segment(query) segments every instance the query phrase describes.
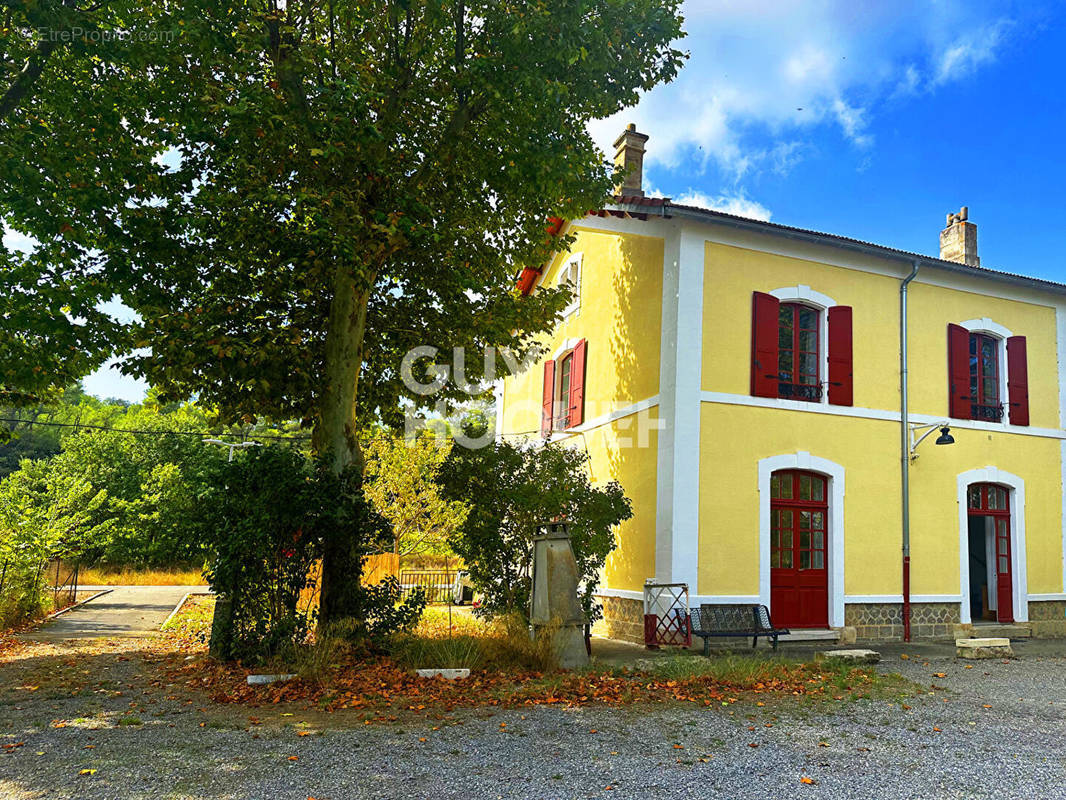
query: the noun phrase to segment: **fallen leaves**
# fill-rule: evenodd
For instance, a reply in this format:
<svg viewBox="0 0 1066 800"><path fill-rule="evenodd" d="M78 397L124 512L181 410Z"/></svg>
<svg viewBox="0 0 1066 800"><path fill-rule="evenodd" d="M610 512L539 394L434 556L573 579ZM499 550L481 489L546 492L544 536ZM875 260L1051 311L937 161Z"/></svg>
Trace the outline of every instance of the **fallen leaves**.
<svg viewBox="0 0 1066 800"><path fill-rule="evenodd" d="M78 774L81 776L91 776L96 774L97 770L95 769L90 769L81 769Z"/></svg>
<svg viewBox="0 0 1066 800"><path fill-rule="evenodd" d="M808 785L812 785L816 784L816 780L808 776L801 776L799 781L803 784Z"/></svg>

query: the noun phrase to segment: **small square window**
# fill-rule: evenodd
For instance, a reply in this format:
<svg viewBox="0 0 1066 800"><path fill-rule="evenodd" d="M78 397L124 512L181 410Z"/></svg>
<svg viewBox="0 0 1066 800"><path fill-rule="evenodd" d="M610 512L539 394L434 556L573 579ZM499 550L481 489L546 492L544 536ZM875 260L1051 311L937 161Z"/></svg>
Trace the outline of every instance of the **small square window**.
<svg viewBox="0 0 1066 800"><path fill-rule="evenodd" d="M580 255L575 255L561 268L558 281L559 286L569 285L573 293L569 305L562 311L564 319L577 312L580 306L582 259Z"/></svg>

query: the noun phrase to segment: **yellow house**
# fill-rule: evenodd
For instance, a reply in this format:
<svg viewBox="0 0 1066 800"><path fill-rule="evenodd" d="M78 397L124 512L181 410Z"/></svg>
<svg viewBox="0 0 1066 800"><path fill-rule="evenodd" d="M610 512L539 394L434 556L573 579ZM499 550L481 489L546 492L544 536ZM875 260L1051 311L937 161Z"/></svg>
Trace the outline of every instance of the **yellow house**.
<svg viewBox="0 0 1066 800"><path fill-rule="evenodd" d="M641 640L643 591L646 581L687 583L691 603L764 603L777 626L824 631L852 629L861 638L901 639L906 624L915 638L951 635L957 626L1010 622L1037 635L1066 635L1066 503L1066 286L981 267L967 210L948 216L938 258L646 197L639 187L645 136L630 128L617 140L618 160L631 170L617 198L602 210L564 225L576 243L542 269L524 274L523 290L570 280L577 297L547 342L541 363L497 385L497 435L522 434L588 448L594 481L618 480L632 501L634 517L621 527L600 586L610 635Z"/></svg>

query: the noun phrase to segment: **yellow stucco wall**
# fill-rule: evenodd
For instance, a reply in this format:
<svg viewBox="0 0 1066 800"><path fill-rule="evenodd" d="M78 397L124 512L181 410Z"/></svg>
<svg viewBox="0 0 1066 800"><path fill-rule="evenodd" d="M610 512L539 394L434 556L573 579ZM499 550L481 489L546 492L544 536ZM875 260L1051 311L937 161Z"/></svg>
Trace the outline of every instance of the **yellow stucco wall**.
<svg viewBox="0 0 1066 800"><path fill-rule="evenodd" d="M617 535L618 548L608 557L603 585L618 589L641 591L646 578L655 574L655 543L658 435L654 421L658 419L658 409L653 408L597 428L569 442L571 446L582 447L582 437L588 449L593 481L599 483L617 479L632 504L633 518L620 526Z"/></svg>
<svg viewBox="0 0 1066 800"><path fill-rule="evenodd" d="M894 344L898 339L898 279L747 249L706 242L705 249L702 385L704 390L747 395L750 391L750 359L753 291L769 292L776 289L804 284L830 297L839 305L853 306L854 388L856 406L885 409L898 408L898 349Z"/></svg>
<svg viewBox="0 0 1066 800"><path fill-rule="evenodd" d="M1051 307L1005 299L915 282L908 291L910 406L914 412L948 416L947 346L947 324L986 317L1009 329L1013 335L1025 335L1027 348L1030 422L1033 427L1055 428L1059 426L1058 379L1055 310Z"/></svg>
<svg viewBox="0 0 1066 800"><path fill-rule="evenodd" d="M758 463L761 458L806 451L844 467L845 594L874 595L901 593L901 506L898 423L883 421L703 402L701 410L701 458L700 531L698 580L700 594L759 594L759 515L761 498L758 489ZM945 448L926 443L911 471L912 592L916 594L958 594L960 574L957 474L992 465L1024 479L1028 592L1047 593L1062 591L1062 538L1058 440L967 430L955 430L956 444Z"/></svg>
<svg viewBox="0 0 1066 800"><path fill-rule="evenodd" d="M587 339L585 421L657 395L659 388L659 374L662 291L663 240L659 238L617 235L576 228L571 231L577 237L570 253L582 253L581 305L578 311L560 323L550 336L543 339L549 356L567 339ZM543 377L543 360L522 374L504 379L503 430L507 432L539 430ZM545 272L545 285L556 286L561 268L567 262L571 254L559 254Z"/></svg>
<svg viewBox="0 0 1066 800"><path fill-rule="evenodd" d="M703 390L747 395L750 391L750 357L753 292L805 285L832 298L836 304L853 307L853 344L854 406L865 408L899 411L899 321L898 278L709 242L705 244L705 260L702 380ZM1005 299L923 283L923 274L909 288L909 333L910 412L948 417L947 324L986 317L1027 339L1031 426L1058 428L1058 393L1055 312L1050 306Z"/></svg>
<svg viewBox="0 0 1066 800"><path fill-rule="evenodd" d="M751 596L759 592L759 520L758 463L761 458L807 451L844 467L845 595L897 595L901 592L899 424L895 421L703 401L700 408L698 594ZM854 411L899 412L898 324L898 278L738 247L705 242L702 390L749 397L752 292L804 285L854 309ZM993 466L1024 479L1028 592L1062 593L1061 459L1059 439L955 427L955 446L941 448L925 442L911 472L912 592L919 595L958 595L960 569L957 476L964 471ZM593 231L576 226L574 251L583 253L582 308L546 339L549 354L566 338L589 340L585 421L658 394L664 241L658 238ZM1055 310L1048 304L1005 299L921 282L947 278L926 273L910 289L911 413L947 418L947 323L986 317L1027 338L1031 427L1059 428ZM626 447L620 439L631 434L615 421L569 441L589 449L595 481L618 479L633 502L635 518L619 530L620 546L607 563L605 586L639 591L645 579L654 575L657 441L654 430L647 448ZM539 430L543 362L524 374L506 379L501 417L504 433ZM552 285L567 256L561 254L550 267L545 280ZM683 431L679 431L678 446L689 444ZM658 408L641 414L657 419ZM991 294L1006 291L989 283Z"/></svg>
<svg viewBox="0 0 1066 800"><path fill-rule="evenodd" d="M501 418L503 434L540 431L543 363L567 339L586 339L585 423L659 394L659 381L664 243L661 238L632 235L623 236L586 229L577 224L568 231L577 237L569 253L558 254L545 273L544 285L557 285L560 271L573 254L582 254L581 301L580 310L563 321L543 340L548 354L524 373L504 378ZM658 437L649 421L658 419L658 409L654 407L588 430L583 436L559 437L565 446L587 447L594 483L618 480L632 504L634 518L619 528L619 548L608 559L604 584L613 588L639 590L655 569L656 471Z"/></svg>

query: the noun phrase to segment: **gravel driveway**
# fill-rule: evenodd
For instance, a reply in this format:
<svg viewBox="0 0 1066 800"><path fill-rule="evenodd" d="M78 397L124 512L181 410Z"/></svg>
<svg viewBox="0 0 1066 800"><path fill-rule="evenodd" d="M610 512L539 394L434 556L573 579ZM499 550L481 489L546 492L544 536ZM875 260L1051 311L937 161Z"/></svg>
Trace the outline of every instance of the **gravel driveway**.
<svg viewBox="0 0 1066 800"><path fill-rule="evenodd" d="M21 745L0 750L0 798L238 798L280 800L363 798L793 798L1066 798L1066 658L1029 657L1009 662L958 662L951 658L889 658L883 668L902 673L929 691L904 702L862 701L821 708L786 699L759 705L745 701L727 707L641 706L623 709L536 707L521 711L455 713L439 718L414 717L386 725L366 725L354 714L326 715L297 706L252 709L212 705L187 688L151 684L155 673L143 659L136 639L110 643L40 644L19 660L0 664L0 745Z"/></svg>

